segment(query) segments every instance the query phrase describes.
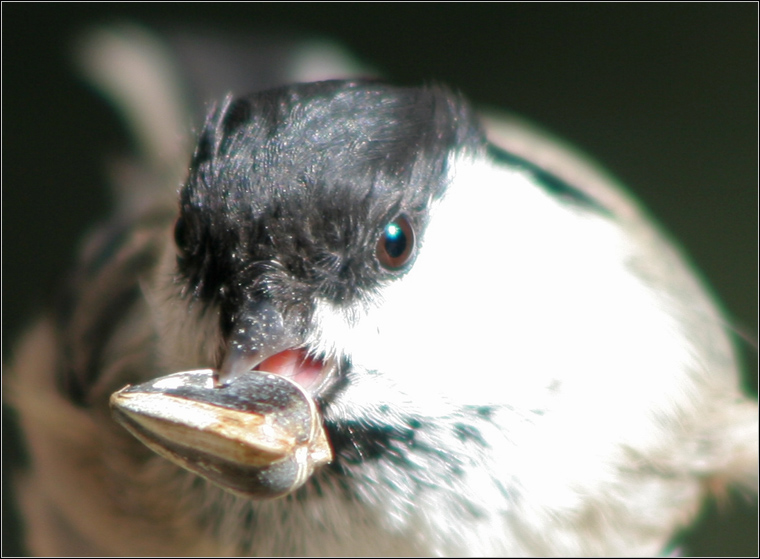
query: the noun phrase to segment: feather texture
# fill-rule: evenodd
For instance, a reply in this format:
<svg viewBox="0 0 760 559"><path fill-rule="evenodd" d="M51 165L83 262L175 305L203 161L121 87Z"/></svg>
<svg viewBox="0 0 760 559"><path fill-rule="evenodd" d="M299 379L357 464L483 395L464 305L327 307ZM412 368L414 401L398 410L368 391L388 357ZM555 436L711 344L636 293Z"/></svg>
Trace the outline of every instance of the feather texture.
<svg viewBox="0 0 760 559"><path fill-rule="evenodd" d="M651 555L665 552L678 530L693 520L705 495L732 485L757 493L757 403L740 394L738 366L720 312L678 249L616 182L582 157L526 125L499 115L479 118L462 98L441 87L399 88L356 79L293 86L224 98L206 121L192 159L181 131L192 104L176 99L177 83L127 93L126 104L147 152L121 178L124 197L115 217L91 235L55 312L32 328L18 347L7 386L9 400L17 410L32 464L18 479L30 550L42 555ZM250 314L262 298L283 316L284 329L315 358L338 363L329 384L314 393L335 458L301 488L278 500L251 500L228 492L154 454L112 420L107 401L119 389L182 370L220 367L236 330L262 317ZM95 36L91 54L101 47L153 82L156 43L139 32L122 30ZM401 213L415 230L415 256L399 270L387 270L374 260L377 240L386 222ZM254 89L313 78L314 58L306 70L297 56L292 68L247 86ZM355 71L330 49L322 61L332 77L347 78ZM146 109L156 95L180 110L160 125ZM109 88L125 91L123 78L91 60L90 66ZM192 167L179 198L179 221L174 189L186 160Z"/></svg>

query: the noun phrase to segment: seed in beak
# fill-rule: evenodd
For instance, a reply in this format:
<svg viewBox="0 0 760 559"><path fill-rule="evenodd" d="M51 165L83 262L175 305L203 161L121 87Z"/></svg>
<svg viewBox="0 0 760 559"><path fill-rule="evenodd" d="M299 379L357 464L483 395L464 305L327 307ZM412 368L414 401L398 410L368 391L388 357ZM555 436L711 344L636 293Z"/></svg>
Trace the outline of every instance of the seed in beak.
<svg viewBox="0 0 760 559"><path fill-rule="evenodd" d="M261 371L252 371L221 387L214 387L214 370L207 369L176 373L135 386L127 386L111 396L111 407L115 417L135 436L155 452L231 492L253 498L274 498L290 493L302 485L318 467L332 461L332 452L327 440L321 415L313 399L300 384L284 376Z"/></svg>

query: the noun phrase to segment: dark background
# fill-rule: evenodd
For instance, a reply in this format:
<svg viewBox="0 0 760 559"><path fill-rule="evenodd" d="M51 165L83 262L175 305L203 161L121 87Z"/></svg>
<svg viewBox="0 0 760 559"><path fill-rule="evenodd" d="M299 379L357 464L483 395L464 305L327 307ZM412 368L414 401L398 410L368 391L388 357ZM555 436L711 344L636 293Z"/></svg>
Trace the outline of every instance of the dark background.
<svg viewBox="0 0 760 559"><path fill-rule="evenodd" d="M109 201L104 184L104 158L129 146L118 118L75 76L67 57L72 39L84 25L128 19L151 23L189 22L237 28L306 30L338 39L360 57L400 83L416 83L434 78L460 89L476 103L504 107L528 117L587 151L622 179L687 250L724 303L735 325L755 341L739 344L747 366L747 387L757 393L757 284L758 256L757 185L757 4L354 4L3 4L3 107L2 166L3 362L8 359L10 343L42 306L76 250L78 240L89 224L107 214ZM757 505L732 502L729 513L719 514L711 503L702 521L691 532L681 553L700 555L757 555ZM13 507L3 493L3 555L21 553ZM4 489L10 463L18 458L8 412L3 413Z"/></svg>

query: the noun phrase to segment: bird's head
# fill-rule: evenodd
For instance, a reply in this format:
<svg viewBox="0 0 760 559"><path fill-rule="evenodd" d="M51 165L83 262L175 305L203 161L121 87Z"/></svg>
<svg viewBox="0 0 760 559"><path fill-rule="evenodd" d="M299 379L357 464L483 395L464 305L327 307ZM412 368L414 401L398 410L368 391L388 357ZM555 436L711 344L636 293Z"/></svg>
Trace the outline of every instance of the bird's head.
<svg viewBox="0 0 760 559"><path fill-rule="evenodd" d="M309 451L323 463L333 454L332 471L370 479L360 489L373 494L380 486L431 485L432 478L462 471L469 452L463 448L480 440L477 422L488 422L490 397L469 399L465 387L467 352L454 347L458 341L468 348L478 329L461 321L467 272L457 264L472 243L477 215L451 213L429 233L431 222L453 179L456 165L484 155L485 138L471 108L461 97L441 87L405 88L374 82L333 81L285 87L226 101L211 113L201 134L180 197L180 213L175 225L171 282L174 293L165 324L166 346L174 349L168 360L196 369L205 365L214 369L213 378L199 381L215 389L185 397L209 403L210 394L235 391L234 398L255 401L262 389L247 384L266 372L291 381L271 391L299 403L303 416L311 416L308 400L316 407L313 420L324 427L331 453L312 443ZM155 449L226 488L243 494L266 497L291 491L304 482L317 463L277 484L238 470L220 475L198 467L197 444L189 441L191 456L181 449L166 453L167 438L178 438L175 432L147 442ZM407 506L417 491L394 491ZM133 419L146 411L139 406L126 413ZM138 436L154 428L143 423Z"/></svg>
<svg viewBox="0 0 760 559"><path fill-rule="evenodd" d="M209 117L192 160L190 176L181 193L180 214L175 227L178 279L186 299L214 309L219 318L218 350L221 381L226 381L263 364L287 369L300 354L308 365L293 374L306 386L322 380L315 370L321 364L352 358L346 340L330 339L323 328L325 308L344 318L348 327L372 309L383 305L384 292L412 269L433 204L444 195L449 179L449 166L455 155L473 154L480 146L479 129L465 102L441 88L399 88L374 83L332 81L287 87L227 101Z"/></svg>

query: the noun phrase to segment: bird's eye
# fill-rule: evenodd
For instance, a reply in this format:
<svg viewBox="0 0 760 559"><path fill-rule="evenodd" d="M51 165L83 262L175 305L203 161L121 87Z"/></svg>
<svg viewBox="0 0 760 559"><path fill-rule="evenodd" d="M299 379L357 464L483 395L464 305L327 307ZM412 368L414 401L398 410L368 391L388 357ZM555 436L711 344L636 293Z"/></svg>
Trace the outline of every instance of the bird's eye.
<svg viewBox="0 0 760 559"><path fill-rule="evenodd" d="M414 233L411 225L405 216L400 215L386 225L378 241L376 248L376 255L381 265L389 270L397 270L401 268L410 261L414 251L415 243Z"/></svg>

